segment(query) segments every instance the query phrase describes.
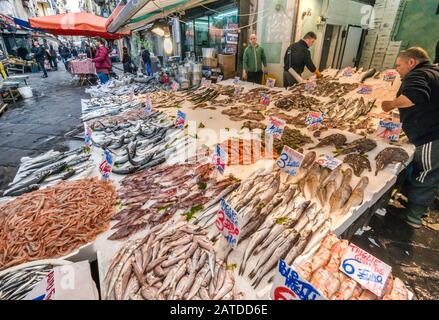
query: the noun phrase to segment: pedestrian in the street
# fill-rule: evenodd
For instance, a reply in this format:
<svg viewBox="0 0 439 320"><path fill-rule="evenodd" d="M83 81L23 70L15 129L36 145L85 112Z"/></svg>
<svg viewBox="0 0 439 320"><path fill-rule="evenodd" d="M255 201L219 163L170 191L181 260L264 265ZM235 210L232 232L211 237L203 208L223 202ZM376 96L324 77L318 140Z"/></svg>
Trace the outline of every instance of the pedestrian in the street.
<svg viewBox="0 0 439 320"><path fill-rule="evenodd" d="M67 72L68 69L68 61L67 61L71 56L71 54L68 48L65 44L61 44L63 45L59 48L59 53L61 57L63 63Z"/></svg>
<svg viewBox="0 0 439 320"><path fill-rule="evenodd" d="M49 49L50 59L50 63L51 67L55 70L58 70L57 59L57 54L54 48L53 49L53 45L50 45L50 51Z"/></svg>
<svg viewBox="0 0 439 320"><path fill-rule="evenodd" d="M424 49L416 47L401 52L396 61L396 69L402 78L402 83L395 100L382 102L382 107L385 112L389 112L395 109L399 109L403 129L409 140L416 147L411 173L404 185L402 192L408 199L407 209L392 209L391 212L413 227L419 229L422 225L422 217L427 214L428 209L433 203L439 188L439 67L430 63L430 57Z"/></svg>
<svg viewBox="0 0 439 320"><path fill-rule="evenodd" d="M34 47L32 48L32 52L34 55L34 57L39 66L43 73L42 79L43 78L47 78L48 76L45 66L46 52L45 48L44 47L40 45L38 41L35 41L34 43Z"/></svg>
<svg viewBox="0 0 439 320"><path fill-rule="evenodd" d="M141 54L142 60L144 64L146 72L146 73L149 77L151 74L151 55L148 49L147 49L143 47L141 49Z"/></svg>
<svg viewBox="0 0 439 320"><path fill-rule="evenodd" d="M91 60L96 64L96 68L97 74L102 84L106 84L109 80L109 76L112 65L109 57L108 50L105 46L105 43L103 39L99 39L97 40L98 48L96 53L96 57Z"/></svg>
<svg viewBox="0 0 439 320"><path fill-rule="evenodd" d="M258 84L262 84L262 80L263 76L267 71L267 61L264 49L257 43L257 38L256 34L251 34L249 40L249 46L245 49L243 57L243 80L244 80Z"/></svg>
<svg viewBox="0 0 439 320"><path fill-rule="evenodd" d="M73 46L71 52L72 57L75 59L78 57L78 52L75 46Z"/></svg>
<svg viewBox="0 0 439 320"><path fill-rule="evenodd" d="M127 47L123 47L123 57L122 61L123 65L124 73L132 73L132 60Z"/></svg>
<svg viewBox="0 0 439 320"><path fill-rule="evenodd" d="M292 44L288 49L284 57L284 87L287 88L299 82L288 72L291 67L300 77L304 71L305 66L319 78L321 77L321 74L314 64L311 57L311 53L309 50L314 44L317 39L317 35L313 32L308 32L303 39L297 42Z"/></svg>

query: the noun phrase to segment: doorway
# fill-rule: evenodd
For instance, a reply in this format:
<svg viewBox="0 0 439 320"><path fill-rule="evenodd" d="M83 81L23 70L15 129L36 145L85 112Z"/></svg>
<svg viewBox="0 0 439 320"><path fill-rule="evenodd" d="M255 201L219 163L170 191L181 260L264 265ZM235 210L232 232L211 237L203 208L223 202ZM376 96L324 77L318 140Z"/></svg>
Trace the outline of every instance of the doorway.
<svg viewBox="0 0 439 320"><path fill-rule="evenodd" d="M339 70L349 66L358 66L359 61L358 59L359 55L358 54L360 50L360 45L362 41L364 30L359 26L349 25L346 32L344 44L339 66L338 65Z"/></svg>

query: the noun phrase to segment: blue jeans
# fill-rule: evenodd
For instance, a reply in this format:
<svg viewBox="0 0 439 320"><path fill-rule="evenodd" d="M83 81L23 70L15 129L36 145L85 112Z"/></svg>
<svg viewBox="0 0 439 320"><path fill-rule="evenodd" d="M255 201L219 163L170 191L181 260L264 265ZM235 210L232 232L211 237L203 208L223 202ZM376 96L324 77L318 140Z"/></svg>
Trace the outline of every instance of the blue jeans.
<svg viewBox="0 0 439 320"><path fill-rule="evenodd" d="M102 72L97 72L97 74L99 78L101 83L104 84L108 82L109 80L109 76L106 74Z"/></svg>
<svg viewBox="0 0 439 320"><path fill-rule="evenodd" d="M151 74L151 64L147 63L146 66L146 73L149 77Z"/></svg>

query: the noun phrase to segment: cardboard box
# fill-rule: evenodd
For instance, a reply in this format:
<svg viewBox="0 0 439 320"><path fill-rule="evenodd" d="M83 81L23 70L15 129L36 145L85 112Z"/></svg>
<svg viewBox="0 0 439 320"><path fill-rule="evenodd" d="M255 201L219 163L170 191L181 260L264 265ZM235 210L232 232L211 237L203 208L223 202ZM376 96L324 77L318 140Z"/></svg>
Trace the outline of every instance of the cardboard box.
<svg viewBox="0 0 439 320"><path fill-rule="evenodd" d="M216 58L203 58L203 66L207 67L214 68L218 67L218 59Z"/></svg>
<svg viewBox="0 0 439 320"><path fill-rule="evenodd" d="M221 67L222 71L226 73L235 72L236 70L236 55L231 55L219 54L218 57L219 66Z"/></svg>

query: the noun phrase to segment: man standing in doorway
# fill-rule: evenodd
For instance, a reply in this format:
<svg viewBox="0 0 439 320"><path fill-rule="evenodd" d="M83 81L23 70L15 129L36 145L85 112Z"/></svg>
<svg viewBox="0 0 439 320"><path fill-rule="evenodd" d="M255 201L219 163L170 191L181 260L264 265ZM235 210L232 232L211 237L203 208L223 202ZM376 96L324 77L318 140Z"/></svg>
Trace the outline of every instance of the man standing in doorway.
<svg viewBox="0 0 439 320"><path fill-rule="evenodd" d="M291 68L300 76L302 75L306 66L311 72L316 73L317 77L320 78L321 74L314 64L311 57L311 53L309 50L314 44L317 39L317 35L313 32L308 32L302 40L291 45L288 49L284 57L284 87L289 87L299 82L287 71Z"/></svg>
<svg viewBox="0 0 439 320"><path fill-rule="evenodd" d="M141 50L141 54L142 60L144 64L147 76L150 76L151 74L151 56L149 50L142 47Z"/></svg>
<svg viewBox="0 0 439 320"><path fill-rule="evenodd" d="M396 62L396 69L403 80L396 99L392 101L384 101L382 107L385 112L389 112L395 109L399 109L403 130L409 139L416 147L414 158L412 165L413 170L405 183L402 193L409 199L405 209L390 209L392 214L402 219L413 228L420 228L422 224L422 217L427 214L428 209L432 204L439 188L439 67L431 64L428 54L424 49L416 47L400 52Z"/></svg>
<svg viewBox="0 0 439 320"><path fill-rule="evenodd" d="M267 72L267 61L264 49L257 44L257 38L255 34L251 34L249 39L250 41L248 47L245 49L243 57L243 80L251 82L258 84L262 84L263 74Z"/></svg>

